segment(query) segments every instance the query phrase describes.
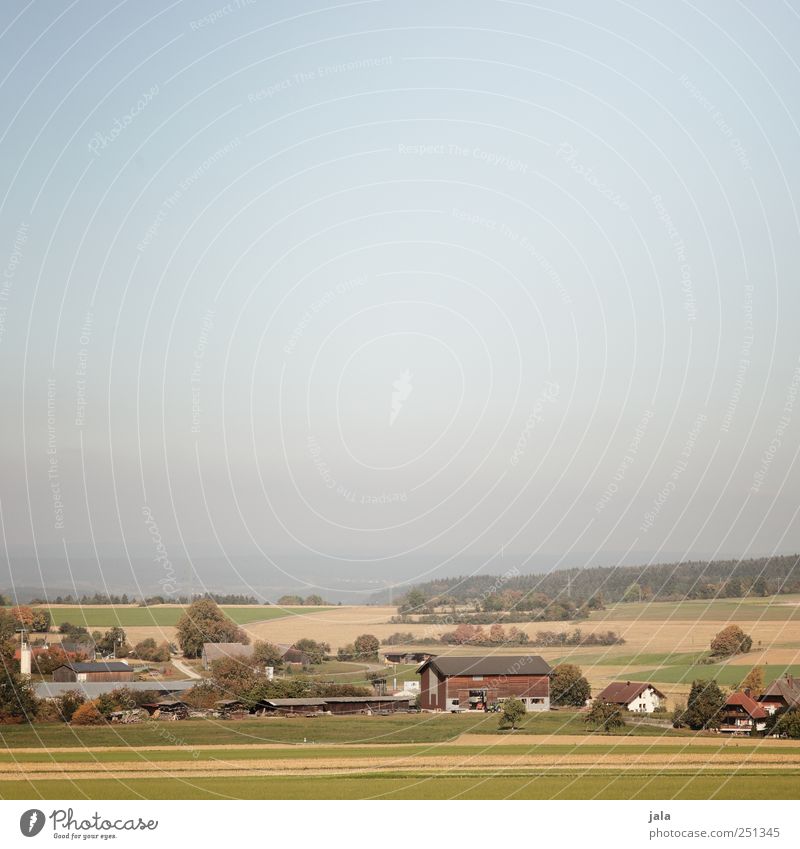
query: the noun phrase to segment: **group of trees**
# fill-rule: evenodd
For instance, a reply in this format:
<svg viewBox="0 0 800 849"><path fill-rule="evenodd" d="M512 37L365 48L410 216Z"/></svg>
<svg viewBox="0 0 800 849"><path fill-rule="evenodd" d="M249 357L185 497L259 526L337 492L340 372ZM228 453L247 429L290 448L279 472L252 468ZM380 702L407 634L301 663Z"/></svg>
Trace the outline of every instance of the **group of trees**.
<svg viewBox="0 0 800 849"><path fill-rule="evenodd" d="M537 647L586 646L607 646L624 644L625 640L615 632L610 630L605 632L591 633L583 633L579 628L571 632L537 631L531 645Z"/></svg>
<svg viewBox="0 0 800 849"><path fill-rule="evenodd" d="M528 645L529 641L528 635L514 626L510 627L507 632L500 623L493 623L487 633L481 625L461 624L456 627L454 631L443 633L440 638L441 643L449 645L466 645L489 646L495 645L518 646Z"/></svg>
<svg viewBox="0 0 800 849"><path fill-rule="evenodd" d="M304 598L298 595L287 594L282 596L278 599L277 604L281 606L324 606L330 604L317 594L312 594Z"/></svg>
<svg viewBox="0 0 800 849"><path fill-rule="evenodd" d="M477 611L532 610L572 601L576 610L591 609L609 603L628 601L734 598L800 592L800 556L792 555L739 560L698 561L625 567L615 566L550 571L545 574L511 575L469 575L437 580L415 586L401 600L398 613L416 616L455 606L470 606Z"/></svg>
<svg viewBox="0 0 800 849"><path fill-rule="evenodd" d="M39 633L45 633L49 631L51 624L51 616L49 610L41 608L35 608L25 605L19 605L11 608L8 612L14 622L16 630L23 629L28 632Z"/></svg>

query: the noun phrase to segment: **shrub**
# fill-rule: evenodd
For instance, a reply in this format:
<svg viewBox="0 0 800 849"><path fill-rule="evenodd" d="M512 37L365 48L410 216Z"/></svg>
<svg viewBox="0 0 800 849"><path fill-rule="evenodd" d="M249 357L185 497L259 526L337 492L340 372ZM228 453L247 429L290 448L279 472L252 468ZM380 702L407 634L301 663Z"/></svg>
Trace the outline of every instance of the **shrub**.
<svg viewBox="0 0 800 849"><path fill-rule="evenodd" d="M713 639L710 646L712 654L717 657L727 657L739 653L745 653L749 652L752 646L752 638L748 635L737 625L729 625L717 634Z"/></svg>
<svg viewBox="0 0 800 849"><path fill-rule="evenodd" d="M88 701L76 709L69 724L86 726L89 725L99 725L104 723L104 717L94 702Z"/></svg>

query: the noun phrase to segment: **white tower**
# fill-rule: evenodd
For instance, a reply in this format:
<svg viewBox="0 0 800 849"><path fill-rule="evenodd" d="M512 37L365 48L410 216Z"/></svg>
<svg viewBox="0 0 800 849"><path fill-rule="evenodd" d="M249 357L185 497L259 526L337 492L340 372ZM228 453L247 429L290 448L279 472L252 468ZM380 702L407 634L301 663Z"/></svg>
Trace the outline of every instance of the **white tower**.
<svg viewBox="0 0 800 849"><path fill-rule="evenodd" d="M32 664L31 659L32 654L30 646L26 640L24 630L21 635L20 669L21 674L30 676Z"/></svg>

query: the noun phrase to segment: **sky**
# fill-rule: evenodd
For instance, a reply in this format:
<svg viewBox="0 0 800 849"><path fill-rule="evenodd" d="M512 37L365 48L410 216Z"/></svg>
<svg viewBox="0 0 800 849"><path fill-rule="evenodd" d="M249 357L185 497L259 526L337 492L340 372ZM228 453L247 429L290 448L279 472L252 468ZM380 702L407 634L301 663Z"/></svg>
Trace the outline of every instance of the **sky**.
<svg viewBox="0 0 800 849"><path fill-rule="evenodd" d="M798 157L800 8L796 3L518 2L146 2L42 4L10 1L0 32L0 264L0 320L2 585L132 587L143 593L237 587L267 594L288 587L360 592L448 575L725 557L741 558L800 551L800 399Z"/></svg>

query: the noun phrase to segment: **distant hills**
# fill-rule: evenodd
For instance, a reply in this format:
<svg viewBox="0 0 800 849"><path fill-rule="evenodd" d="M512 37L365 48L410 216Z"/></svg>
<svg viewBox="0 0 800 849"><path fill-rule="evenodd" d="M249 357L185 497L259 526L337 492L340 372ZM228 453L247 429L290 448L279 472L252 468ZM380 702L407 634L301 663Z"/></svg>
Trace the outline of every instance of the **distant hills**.
<svg viewBox="0 0 800 849"><path fill-rule="evenodd" d="M559 570L543 574L521 574L513 569L503 574L460 576L416 584L412 589L421 591L425 598L461 603L484 599L492 594L509 592L538 593L553 599L571 599L578 604L597 599L607 603L629 600L671 601L684 599L735 598L750 595L763 596L786 593L800 593L800 554L739 560L721 560L666 563L640 566L598 567ZM385 601L385 594L381 593L381 600Z"/></svg>

